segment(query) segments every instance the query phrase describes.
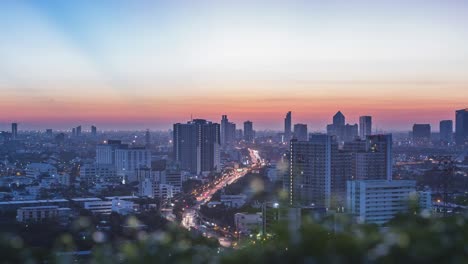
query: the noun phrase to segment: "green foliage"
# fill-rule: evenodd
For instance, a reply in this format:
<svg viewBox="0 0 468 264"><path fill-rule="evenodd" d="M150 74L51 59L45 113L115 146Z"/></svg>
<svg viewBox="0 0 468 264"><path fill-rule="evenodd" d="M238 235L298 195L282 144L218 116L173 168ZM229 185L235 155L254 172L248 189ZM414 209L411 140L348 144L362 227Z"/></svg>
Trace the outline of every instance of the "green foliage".
<svg viewBox="0 0 468 264"><path fill-rule="evenodd" d="M286 222L279 223L274 229L274 235L248 239L237 249L220 249L217 241L204 238L198 234L184 230L172 224L154 232L140 229L139 225L140 221L134 217L121 218L113 215L116 225L125 220L128 228L126 235L102 240L102 234L94 230L89 220L82 219L75 224L72 234L64 234L57 240L54 251L48 256L55 256L54 252L79 250L76 240L76 234L90 234L85 243L92 243L92 255L85 261L93 263L241 263L396 263L468 263L468 224L466 216L458 215L443 218L429 217L424 214L399 215L385 227L353 223L343 216L337 215L330 217L319 223L307 218L303 220L302 227L298 229ZM46 257L48 252L40 252L28 246L21 237L15 234L2 234L0 238L0 253L2 257L0 263L13 263L38 262ZM153 221L152 216L147 216L145 221ZM53 259L63 263L64 259Z"/></svg>

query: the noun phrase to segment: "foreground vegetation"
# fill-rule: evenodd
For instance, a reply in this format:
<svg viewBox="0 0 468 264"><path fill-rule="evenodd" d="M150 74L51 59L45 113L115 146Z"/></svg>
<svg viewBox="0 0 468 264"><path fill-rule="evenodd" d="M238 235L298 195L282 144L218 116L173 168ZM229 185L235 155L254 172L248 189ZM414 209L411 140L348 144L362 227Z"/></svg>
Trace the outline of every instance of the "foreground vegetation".
<svg viewBox="0 0 468 264"><path fill-rule="evenodd" d="M127 229L118 239L107 239L100 231L92 233L93 245L90 255L83 257L62 253L76 250L76 243L68 234L63 234L54 242L54 246L47 256L47 260L52 263L67 263L77 260L86 263L247 263L418 263L468 263L468 219L464 214L442 218L431 217L425 214L412 214L397 217L385 228L369 225L357 224L335 217L320 223L315 222L310 219L304 219L302 227L297 231L286 223L280 223L275 228L275 236L253 238L244 242L239 249L221 249L216 240L205 239L198 234L170 225L159 231L147 231L139 229L139 223L132 218L128 218ZM5 233L0 236L0 247L1 263L37 263L39 259L34 248L28 247L18 235Z"/></svg>

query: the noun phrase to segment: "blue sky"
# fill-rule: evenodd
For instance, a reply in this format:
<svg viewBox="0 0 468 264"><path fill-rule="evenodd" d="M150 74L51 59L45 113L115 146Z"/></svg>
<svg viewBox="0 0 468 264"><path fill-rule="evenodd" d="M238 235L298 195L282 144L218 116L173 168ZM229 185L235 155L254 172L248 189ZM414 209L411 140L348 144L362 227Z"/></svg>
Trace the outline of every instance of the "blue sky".
<svg viewBox="0 0 468 264"><path fill-rule="evenodd" d="M461 99L468 99L468 26L468 1L57 1L33 1L5 0L0 2L0 90L4 96L0 99L1 123L19 119L33 126L45 121L56 126L65 125L67 117L85 123L99 123L110 127L120 122L132 125L157 127L156 122L164 127L169 124L168 115L177 122L189 112L210 117L221 115L218 111L201 111L204 102L218 99L229 114L240 120L247 116L243 102L253 103L259 97L271 100L286 89L291 96L308 98L311 103L330 101L327 113L307 112L307 102L301 102L296 110L303 122L316 123L320 128L334 109L341 106L356 117L361 110L345 101L360 95L360 99L369 96L385 105L389 96L404 93L413 100L403 98L402 109L412 110L416 102L423 100L423 105L412 114L424 122L423 107L437 103L436 111L446 111L436 117L447 116L450 108L443 109L442 104L455 108L462 106ZM386 117L390 108L376 106L368 110ZM262 127L280 127L272 119L258 120ZM265 105L259 112L282 116L271 109L279 107ZM410 121L388 121L388 126L406 127ZM295 102L285 100L278 111L288 110ZM114 109L125 111L120 121ZM323 82L336 84L324 89ZM24 105L19 112L13 105ZM183 104L179 103L183 98L190 98Z"/></svg>

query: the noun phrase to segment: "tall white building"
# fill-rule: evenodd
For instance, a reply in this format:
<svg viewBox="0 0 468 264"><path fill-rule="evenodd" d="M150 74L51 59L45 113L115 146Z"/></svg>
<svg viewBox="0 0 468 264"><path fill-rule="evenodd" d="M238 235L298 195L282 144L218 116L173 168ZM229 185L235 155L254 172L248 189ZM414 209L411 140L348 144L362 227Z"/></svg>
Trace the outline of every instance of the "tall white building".
<svg viewBox="0 0 468 264"><path fill-rule="evenodd" d="M120 140L108 140L105 144L101 144L97 145L96 150L96 164L101 165L114 165L115 163L115 153L116 149L127 147L127 145L122 144Z"/></svg>
<svg viewBox="0 0 468 264"><path fill-rule="evenodd" d="M409 207L410 199L412 194L416 194L415 190L416 182L409 180L397 180L393 181L383 180L356 180L347 182L347 211L356 217L359 222L372 223L381 225L384 224L393 218L396 214L406 212Z"/></svg>
<svg viewBox="0 0 468 264"><path fill-rule="evenodd" d="M141 148L124 148L115 150L115 163L117 174L120 175L132 177L135 175L137 169L142 168L151 168L151 151L143 147Z"/></svg>

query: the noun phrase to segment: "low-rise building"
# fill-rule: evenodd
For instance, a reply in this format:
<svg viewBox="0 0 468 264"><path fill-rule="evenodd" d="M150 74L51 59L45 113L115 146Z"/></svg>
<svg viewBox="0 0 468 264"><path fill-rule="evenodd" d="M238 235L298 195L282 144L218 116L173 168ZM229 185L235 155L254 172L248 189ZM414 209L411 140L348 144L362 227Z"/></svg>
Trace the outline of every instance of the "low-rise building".
<svg viewBox="0 0 468 264"><path fill-rule="evenodd" d="M84 205L84 209L91 211L94 214L110 214L111 212L115 212L119 214L128 214L134 211L135 210L135 206L133 202L125 200L119 199L113 199L111 200L97 201L93 201L85 202Z"/></svg>
<svg viewBox="0 0 468 264"><path fill-rule="evenodd" d="M236 230L236 231L244 234L248 234L252 232L261 230L262 222L262 213L249 214L247 213L236 213L234 216L234 222Z"/></svg>
<svg viewBox="0 0 468 264"><path fill-rule="evenodd" d="M26 166L26 176L29 177L36 178L41 175L48 175L54 177L57 173L57 168L52 165L45 163L32 163Z"/></svg>
<svg viewBox="0 0 468 264"><path fill-rule="evenodd" d="M59 207L57 206L35 206L33 207L22 207L17 210L17 216L16 218L18 222L39 222L47 220L54 219L58 218L58 212Z"/></svg>
<svg viewBox="0 0 468 264"><path fill-rule="evenodd" d="M241 194L239 195L221 195L220 198L220 202L226 206L227 207L235 208L239 208L243 206L246 202L246 195Z"/></svg>

